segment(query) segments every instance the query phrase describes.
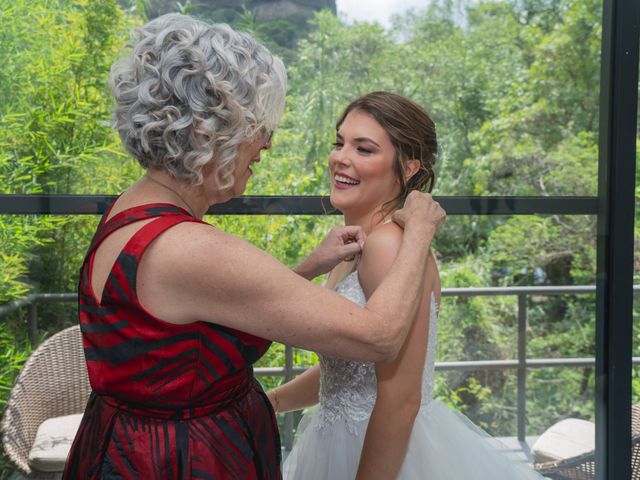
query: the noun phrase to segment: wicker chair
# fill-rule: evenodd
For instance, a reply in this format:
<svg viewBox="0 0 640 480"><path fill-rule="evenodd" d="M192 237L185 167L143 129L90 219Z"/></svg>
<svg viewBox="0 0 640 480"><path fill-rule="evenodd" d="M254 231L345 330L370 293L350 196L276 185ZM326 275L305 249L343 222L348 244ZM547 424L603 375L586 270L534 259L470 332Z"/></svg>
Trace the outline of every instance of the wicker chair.
<svg viewBox="0 0 640 480"><path fill-rule="evenodd" d="M84 356L81 335L79 326L74 326L55 334L36 349L27 361L18 377L9 397L1 426L3 448L7 457L19 470L30 478L56 478L51 474L33 471L28 462L28 455L35 439L38 428L42 422L49 418L80 413L84 411L90 392L90 388Z"/></svg>
<svg viewBox="0 0 640 480"><path fill-rule="evenodd" d="M537 471L548 478L556 480L563 480L567 479L576 480L595 480L595 451L591 451L578 456L562 460L535 464L534 466ZM640 480L640 404L632 406L632 456L631 460L632 464L632 480Z"/></svg>

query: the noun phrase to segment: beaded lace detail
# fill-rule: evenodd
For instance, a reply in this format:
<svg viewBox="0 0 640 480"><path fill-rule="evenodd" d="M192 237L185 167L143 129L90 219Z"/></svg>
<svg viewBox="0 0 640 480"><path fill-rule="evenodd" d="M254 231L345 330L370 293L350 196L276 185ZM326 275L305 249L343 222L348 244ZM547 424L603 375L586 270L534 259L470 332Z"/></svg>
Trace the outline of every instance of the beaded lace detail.
<svg viewBox="0 0 640 480"><path fill-rule="evenodd" d="M320 401L318 411L319 421L316 428L322 430L338 421L345 422L349 431L357 435L356 423L368 419L375 404L377 383L374 363L364 363L319 355L321 374L319 397ZM430 312L430 322L422 385L422 406L426 406L432 399L434 387L435 350L437 333L437 304L432 293ZM366 299L358 278L356 270L346 277L334 288L336 292L353 302L361 306L366 306Z"/></svg>

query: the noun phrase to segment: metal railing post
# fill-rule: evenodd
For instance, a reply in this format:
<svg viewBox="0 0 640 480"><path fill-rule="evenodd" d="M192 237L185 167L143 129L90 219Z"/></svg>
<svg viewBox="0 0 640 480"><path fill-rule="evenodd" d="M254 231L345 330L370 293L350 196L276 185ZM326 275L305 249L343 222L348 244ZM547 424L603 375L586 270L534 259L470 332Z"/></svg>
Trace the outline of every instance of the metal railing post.
<svg viewBox="0 0 640 480"><path fill-rule="evenodd" d="M37 346L38 338L38 313L37 300L33 299L31 303L28 306L28 316L29 334L30 342L33 349Z"/></svg>
<svg viewBox="0 0 640 480"><path fill-rule="evenodd" d="M293 412L289 412L285 414L284 448L287 452L292 450L293 443L293 432L294 424ZM284 379L285 383L292 379L293 379L293 348L289 346L285 346L285 372Z"/></svg>
<svg viewBox="0 0 640 480"><path fill-rule="evenodd" d="M517 352L518 360L517 383L517 435L520 442L526 441L526 387L527 365L527 298L526 294L518 294L518 331Z"/></svg>

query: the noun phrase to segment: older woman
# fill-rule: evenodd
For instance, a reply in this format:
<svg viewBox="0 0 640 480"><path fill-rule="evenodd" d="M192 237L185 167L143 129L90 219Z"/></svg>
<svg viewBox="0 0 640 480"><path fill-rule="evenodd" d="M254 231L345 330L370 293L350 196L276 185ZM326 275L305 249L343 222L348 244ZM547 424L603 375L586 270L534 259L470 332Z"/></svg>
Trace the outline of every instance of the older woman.
<svg viewBox="0 0 640 480"><path fill-rule="evenodd" d="M135 32L131 54L114 66L110 82L116 101L114 122L128 151L147 169L147 173L118 198L101 221L82 267L79 289L80 318L90 379L93 391L66 466L65 478L172 478L273 479L280 478L280 445L272 406L252 373L252 364L262 356L273 340L327 354L363 361L378 361L394 358L403 343L420 298L429 244L445 213L429 196L416 193L393 218L405 228L402 245L388 275L363 308L307 280L359 252L365 236L356 226L335 230L294 273L263 251L200 220L210 206L242 193L262 150L270 148L270 136L283 110L286 78L283 64L247 35L223 25L210 25L177 14L157 18Z"/></svg>

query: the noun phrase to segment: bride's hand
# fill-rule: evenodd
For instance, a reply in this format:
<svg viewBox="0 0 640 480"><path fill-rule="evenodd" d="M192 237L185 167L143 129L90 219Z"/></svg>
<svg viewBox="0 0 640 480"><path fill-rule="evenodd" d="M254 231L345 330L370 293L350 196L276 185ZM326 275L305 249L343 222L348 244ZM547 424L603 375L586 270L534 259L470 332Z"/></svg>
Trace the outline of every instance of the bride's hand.
<svg viewBox="0 0 640 480"><path fill-rule="evenodd" d="M430 194L416 191L411 191L407 197L403 208L395 211L392 217L393 221L404 228L412 222L433 225L436 231L442 226L446 218L446 213L437 201L436 202Z"/></svg>
<svg viewBox="0 0 640 480"><path fill-rule="evenodd" d="M357 226L344 226L340 227L334 227L304 262L293 270L306 278L310 279L328 272L343 261L352 261L361 252L364 245L365 238L365 234L361 227Z"/></svg>

